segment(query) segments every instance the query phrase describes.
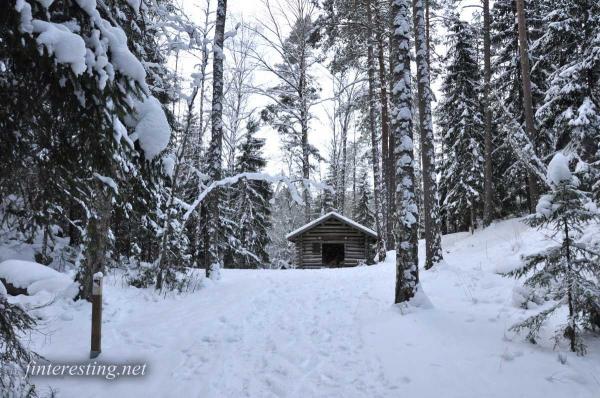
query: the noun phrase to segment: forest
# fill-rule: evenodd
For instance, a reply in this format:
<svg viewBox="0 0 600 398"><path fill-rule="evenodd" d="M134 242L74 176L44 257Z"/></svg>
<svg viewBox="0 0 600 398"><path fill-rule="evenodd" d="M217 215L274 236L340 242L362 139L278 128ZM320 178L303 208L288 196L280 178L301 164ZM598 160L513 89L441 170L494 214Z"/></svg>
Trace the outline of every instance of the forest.
<svg viewBox="0 0 600 398"><path fill-rule="evenodd" d="M600 0L3 0L0 4L0 368L0 397L169 396L233 397L334 396L356 397L439 396L474 397L598 395L600 380ZM141 380L95 384L88 378L37 378L30 373L31 363L88 363L91 307L104 278L102 360L120 364L142 357L154 371ZM378 238L364 241L364 256L350 268L302 269L303 240L291 241L292 232L333 213L340 223ZM484 380L517 385L506 394L485 389ZM438 384L422 379L439 360ZM481 380L460 385L449 380L479 373ZM457 312L467 319L458 326L446 319ZM446 328L455 339L432 334ZM347 235L335 244L350 250ZM420 340L419 350L399 343ZM531 381L518 380L535 367Z"/></svg>

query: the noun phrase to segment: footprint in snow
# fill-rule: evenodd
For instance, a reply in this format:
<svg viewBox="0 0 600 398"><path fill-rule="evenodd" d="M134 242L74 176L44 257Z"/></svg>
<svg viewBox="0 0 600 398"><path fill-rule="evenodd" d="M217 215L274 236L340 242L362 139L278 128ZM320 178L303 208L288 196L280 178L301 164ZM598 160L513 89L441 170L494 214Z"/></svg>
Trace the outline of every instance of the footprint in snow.
<svg viewBox="0 0 600 398"><path fill-rule="evenodd" d="M523 356L523 352L521 351L516 351L511 353L508 350L499 356L505 361L511 361L518 357Z"/></svg>

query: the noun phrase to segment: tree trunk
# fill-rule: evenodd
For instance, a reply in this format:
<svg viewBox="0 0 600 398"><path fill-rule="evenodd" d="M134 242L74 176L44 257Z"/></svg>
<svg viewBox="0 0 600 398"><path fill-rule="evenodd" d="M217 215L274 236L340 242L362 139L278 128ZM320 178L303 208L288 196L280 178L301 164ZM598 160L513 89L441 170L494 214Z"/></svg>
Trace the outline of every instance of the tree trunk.
<svg viewBox="0 0 600 398"><path fill-rule="evenodd" d="M376 87L375 74L375 64L373 42L372 16L371 7L371 0L366 0L365 4L367 9L368 29L367 49L368 75L369 125L371 132L372 156L372 163L374 178L375 219L378 236L378 248L379 262L386 258L386 235L383 224L382 199L382 189L380 164L380 156L376 128L376 111L375 107L376 97L375 91Z"/></svg>
<svg viewBox="0 0 600 398"><path fill-rule="evenodd" d="M392 13L394 17L394 36L391 49L395 61L393 70L394 80L392 124L395 145L395 154L398 160L395 171L396 177L396 239L396 276L395 303L400 303L408 301L416 294L419 282L418 267L418 242L417 238L418 222L418 214L415 196L415 190L412 115L412 103L410 61L410 12L408 0L395 0L393 4Z"/></svg>
<svg viewBox="0 0 600 398"><path fill-rule="evenodd" d="M524 6L524 0L516 0L519 43L519 51L521 71L523 98L523 106L525 119L526 129L530 139L534 146L533 150L536 150L535 146L536 138L532 99L528 50L527 29ZM534 213L537 202L538 192L536 180L534 175L531 171L527 171L527 176L530 195L531 200L530 211Z"/></svg>
<svg viewBox="0 0 600 398"><path fill-rule="evenodd" d="M484 226L489 226L493 217L493 182L492 167L493 163L492 154L493 150L492 145L492 114L490 101L491 69L491 45L490 30L491 28L489 0L483 0L483 29L484 63L484 119L485 129L484 148L485 154L484 177L484 205L483 220Z"/></svg>
<svg viewBox="0 0 600 398"><path fill-rule="evenodd" d="M422 167L423 185L423 207L426 247L426 255L425 268L428 269L443 260L441 244L439 209L435 165L435 160L433 127L431 111L431 103L430 72L427 57L428 49L426 45L426 38L423 0L413 0L413 11L415 38L418 90L418 100Z"/></svg>
<svg viewBox="0 0 600 398"><path fill-rule="evenodd" d="M85 254L85 259L79 270L75 279L80 285L78 299L84 299L91 302L92 294L92 278L95 273L100 272L104 272L108 242L112 207L111 204L111 195L109 191L102 183L99 182L93 202L94 215L88 220L87 231L85 238L87 242Z"/></svg>
<svg viewBox="0 0 600 398"><path fill-rule="evenodd" d="M217 0L217 13L215 29L213 56L213 93L211 113L211 141L208 153L208 175L213 182L222 179L222 149L223 129L222 114L223 92L223 58L224 36L227 0ZM219 208L219 198L220 190L216 189L209 194L207 206L208 211L207 230L205 236L205 268L207 277L215 279L220 278L220 269L222 265L222 254L220 248L220 239L222 232Z"/></svg>
<svg viewBox="0 0 600 398"><path fill-rule="evenodd" d="M346 168L347 162L347 140L348 124L345 120L343 126L342 124L341 139L342 151L341 168L339 180L340 180L340 188L338 194L337 192L339 202L338 205L338 209L343 216L344 212L345 205L346 183L346 176L347 172Z"/></svg>
<svg viewBox="0 0 600 398"><path fill-rule="evenodd" d="M385 63L384 41L382 31L382 27L377 27L376 32L377 49L378 53L379 74L381 113L382 132L381 139L382 167L383 182L385 186L384 193L386 213L385 221L386 225L386 241L389 246L393 246L394 237L393 234L393 218L394 208L393 204L394 196L394 189L391 184L391 177L392 169L389 160L389 154L390 150L389 141L390 121L388 107L389 100L387 90L387 75ZM376 19L381 21L381 15L378 4L376 7Z"/></svg>

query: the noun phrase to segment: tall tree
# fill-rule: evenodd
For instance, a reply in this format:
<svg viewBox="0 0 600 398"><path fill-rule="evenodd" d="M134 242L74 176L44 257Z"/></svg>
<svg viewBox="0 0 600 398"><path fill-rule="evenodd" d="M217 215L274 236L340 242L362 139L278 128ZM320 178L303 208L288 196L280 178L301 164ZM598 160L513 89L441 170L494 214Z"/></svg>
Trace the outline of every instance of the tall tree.
<svg viewBox="0 0 600 398"><path fill-rule="evenodd" d="M476 36L474 29L469 23L460 20L458 14L454 13L448 19L448 49L445 74L442 85L443 98L438 107L440 128L445 132L442 139L444 151L441 167L441 187L444 215L448 223L455 226L455 229L474 229L476 216L480 207L483 187L483 133L483 122L480 110L480 96L479 65L477 61Z"/></svg>
<svg viewBox="0 0 600 398"><path fill-rule="evenodd" d="M372 9L372 0L365 0L365 5L367 13L367 27L368 31L367 46L368 91L369 123L369 127L371 135L371 145L374 186L375 219L378 236L378 256L380 261L385 260L387 247L386 241L387 235L385 229L385 222L383 213L384 189L380 165L381 165L381 155L377 131L377 117L376 78L375 74L374 35Z"/></svg>
<svg viewBox="0 0 600 398"><path fill-rule="evenodd" d="M427 47L428 43L426 32L424 0L413 0L414 33L416 53L419 123L423 185L423 210L425 230L426 250L425 268L429 269L443 260L441 244L441 226L439 210L434 143L434 135L431 108L432 97L430 83L429 51Z"/></svg>
<svg viewBox="0 0 600 398"><path fill-rule="evenodd" d="M213 48L213 79L211 121L211 140L207 159L208 165L207 174L212 181L219 181L222 176L222 158L223 124L222 116L223 106L223 52L224 44L227 0L217 0L217 15ZM205 238L205 245L204 266L207 277L219 279L223 260L223 254L220 248L221 224L221 216L219 210L219 190L215 190L211 194L208 204L208 217Z"/></svg>
<svg viewBox="0 0 600 398"><path fill-rule="evenodd" d="M484 226L490 225L493 215L493 160L492 153L493 149L492 128L491 91L491 27L490 4L490 0L482 0L483 6L483 38L484 72L484 87L483 96L485 136L484 143L484 201L483 220Z"/></svg>
<svg viewBox="0 0 600 398"><path fill-rule="evenodd" d="M396 276L395 303L407 302L416 294L419 287L418 260L418 241L417 237L418 221L418 214L415 197L414 154L412 120L412 102L410 60L410 28L411 18L408 0L396 0L393 4L392 13L394 17L394 36L391 49L395 61L393 70L394 90L392 94L393 109L391 114L395 146L396 166L396 238Z"/></svg>
<svg viewBox="0 0 600 398"><path fill-rule="evenodd" d="M523 98L523 108L525 119L526 130L531 140L535 139L536 133L536 129L534 120L534 116L531 84L529 58L528 30L527 26L525 13L524 0L516 0L519 44L519 49L521 72L521 78ZM538 195L538 189L535 175L529 171L528 174L528 181L531 207L530 211L534 212L534 203L536 203ZM533 148L534 152L537 149Z"/></svg>
<svg viewBox="0 0 600 398"><path fill-rule="evenodd" d="M233 193L233 206L236 210L235 217L235 235L237 243L233 257L233 266L243 268L264 268L270 263L267 247L271 242L268 231L271 226L271 218L270 201L273 195L269 181L254 181L243 179L232 187ZM237 174L249 172L256 173L262 171L266 165L262 152L266 140L255 137L260 127L258 122L251 119L247 124L245 137L239 148L240 155L237 160L235 171Z"/></svg>
<svg viewBox="0 0 600 398"><path fill-rule="evenodd" d="M280 58L281 63L273 64L271 58L255 52L255 56L264 70L271 73L279 80L279 84L260 92L275 102L266 108L263 117L281 134L285 150L291 153L294 162L299 164L302 176L306 181L310 178L311 168L311 158L315 157L319 158L318 150L309 143L310 122L313 117L311 110L317 101L319 88L311 72L318 59L313 48L315 30L314 25L315 4L310 0L278 0L273 3L269 0L263 0L268 17L266 21L258 21L259 27L256 32L262 39ZM310 188L306 184L303 193L305 221L309 221L312 217ZM284 19L276 17L285 14Z"/></svg>
<svg viewBox="0 0 600 398"><path fill-rule="evenodd" d="M514 0L496 0L491 11L491 39L494 53L492 69L493 74L491 103L495 113L493 128L493 150L492 154L494 166L492 171L493 181L493 201L497 215L502 217L529 211L531 204L528 185L527 164L516 152L521 149L514 147L515 138L520 136L521 126L525 126L518 37L518 23L516 17L516 4ZM540 53L557 54L550 49L542 49L539 44L529 51L530 64L536 65L531 71L533 103L539 107L542 102L548 76L553 70L551 63L546 61L541 62ZM545 13L546 1L526 2L525 7L529 31L529 40L535 42L547 33L542 19ZM519 141L529 141L534 142L541 156L546 156L552 148L552 139L546 131L539 129L537 136L530 140L525 132Z"/></svg>
<svg viewBox="0 0 600 398"><path fill-rule="evenodd" d="M544 58L540 61L550 62L557 68L550 74L543 105L539 107L536 115L541 124L541 128L552 138L555 149L564 149L574 153L578 159L578 175L586 190L594 192L595 200L600 200L600 76L600 60L598 48L600 48L600 3L591 0L565 3L558 2L554 3L553 12L547 14L546 21L548 27L544 35L539 41ZM558 48L567 48L570 50L559 52L549 50Z"/></svg>

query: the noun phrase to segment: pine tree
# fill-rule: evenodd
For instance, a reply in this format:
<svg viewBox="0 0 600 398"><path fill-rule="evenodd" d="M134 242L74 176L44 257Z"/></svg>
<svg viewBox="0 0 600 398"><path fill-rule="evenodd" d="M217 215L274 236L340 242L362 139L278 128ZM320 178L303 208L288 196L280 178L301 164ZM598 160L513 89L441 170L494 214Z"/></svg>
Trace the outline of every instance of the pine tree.
<svg viewBox="0 0 600 398"><path fill-rule="evenodd" d="M480 92L479 69L474 30L467 22L461 21L457 14L450 17L448 44L449 48L446 64L446 71L442 86L443 98L438 108L440 126L444 132L443 139L444 156L441 166L441 186L444 214L450 224L462 226L467 225L472 229L475 225L476 215L480 206L483 187L483 123L479 98Z"/></svg>
<svg viewBox="0 0 600 398"><path fill-rule="evenodd" d="M425 230L426 250L425 268L429 269L443 260L441 244L441 226L439 210L439 203L434 145L434 134L431 108L432 96L430 84L429 46L426 33L424 0L413 0L413 13L417 71L417 87L421 156L423 188L423 214Z"/></svg>
<svg viewBox="0 0 600 398"><path fill-rule="evenodd" d="M528 339L535 344L541 329L548 317L562 307L567 305L568 311L567 323L556 330L554 338L556 347L564 336L568 339L571 351L581 355L585 353L585 347L581 335L584 328L590 329L597 326L596 322L600 307L600 285L598 278L600 255L587 247L586 243L577 241L583 227L591 220L598 220L599 215L597 207L591 202L589 193L579 190L580 182L570 171L568 158L560 152L554 156L548 167L547 181L551 191L541 197L536 209L536 213L526 220L532 227L549 228L554 231L554 238L558 237L560 243L535 254L524 257L524 265L506 275L525 279L523 284L533 289L540 289L550 302L542 311L513 326L512 331L528 330Z"/></svg>
<svg viewBox="0 0 600 398"><path fill-rule="evenodd" d="M515 0L499 0L494 2L491 12L491 40L493 56L491 85L492 89L491 99L494 116L492 126L493 167L492 176L494 212L499 216L519 214L532 208L527 178L527 168L515 153L511 140L519 133L515 128L516 125L524 126L525 120L522 103L522 88ZM547 7L546 0L530 1L525 3L525 11L528 29L528 37L531 44L529 54L529 63L534 66L530 72L533 103L534 108L538 108L542 102L547 78L552 68L551 63L541 60L544 52L536 42L545 32L543 16ZM552 139L543 130L537 129L533 142L536 150L542 157L550 152Z"/></svg>
<svg viewBox="0 0 600 398"><path fill-rule="evenodd" d="M234 208L236 209L235 219L236 223L235 238L239 242L233 255L233 263L235 267L246 268L259 268L266 267L270 262L267 247L271 242L268 232L271 227L271 213L270 204L273 194L270 184L265 181L251 181L243 179L232 187ZM260 126L257 121L249 120L244 140L239 149L240 156L238 157L235 169L236 173L253 172L260 172L266 166L266 162L262 155L265 140L255 136Z"/></svg>
<svg viewBox="0 0 600 398"><path fill-rule="evenodd" d="M378 234L378 260L383 261L386 257L387 245L386 241L387 237L387 233L385 229L384 208L385 203L384 184L381 166L382 161L380 148L378 144L379 140L377 129L377 100L376 91L377 85L375 73L376 73L374 48L374 22L372 16L372 0L365 0L364 5L366 9L367 17L367 60L368 82L368 108L369 112L368 116L369 128L371 139L371 161L373 169L374 191L374 202L376 229Z"/></svg>
<svg viewBox="0 0 600 398"><path fill-rule="evenodd" d="M258 54L259 63L277 77L278 84L269 88L265 94L275 102L263 111L263 119L273 126L280 134L283 144L283 148L292 158L295 168L298 168L305 181L310 178L312 169L311 162L313 158L320 159L319 150L309 143L310 123L313 117L311 110L318 100L320 88L312 72L312 68L318 60L313 47L315 40L314 14L316 5L310 0L284 0L266 4L271 19L265 23L259 22L264 28L264 32L274 33L276 37L272 37L257 29L257 33L282 57L282 62L275 65ZM280 23L273 18L276 5L295 17L286 20L289 33L284 38ZM311 204L312 200L309 185L305 184L303 194L305 221L309 222L312 217Z"/></svg>

